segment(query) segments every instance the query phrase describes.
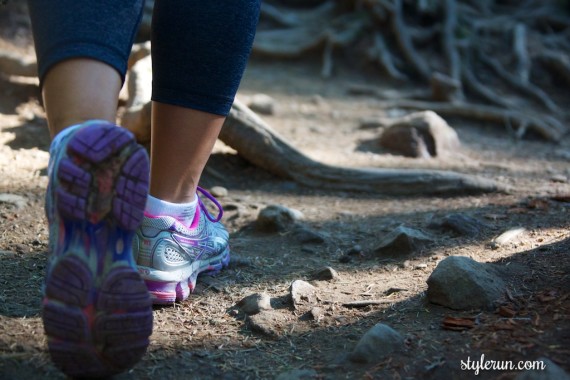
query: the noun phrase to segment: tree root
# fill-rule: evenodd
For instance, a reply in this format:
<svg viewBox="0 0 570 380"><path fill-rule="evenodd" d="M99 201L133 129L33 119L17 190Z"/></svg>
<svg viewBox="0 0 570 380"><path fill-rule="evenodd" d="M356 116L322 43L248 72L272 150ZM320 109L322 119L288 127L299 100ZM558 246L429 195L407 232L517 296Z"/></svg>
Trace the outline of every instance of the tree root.
<svg viewBox="0 0 570 380"><path fill-rule="evenodd" d="M431 110L441 115L455 117L461 117L469 119L500 124L507 127L515 124L518 128L517 137L522 138L529 129L534 131L549 141L558 142L566 131L565 126L555 119L547 117L538 117L515 110L477 104L467 103L449 103L427 102L407 100L382 103L382 108L398 108L420 110Z"/></svg>

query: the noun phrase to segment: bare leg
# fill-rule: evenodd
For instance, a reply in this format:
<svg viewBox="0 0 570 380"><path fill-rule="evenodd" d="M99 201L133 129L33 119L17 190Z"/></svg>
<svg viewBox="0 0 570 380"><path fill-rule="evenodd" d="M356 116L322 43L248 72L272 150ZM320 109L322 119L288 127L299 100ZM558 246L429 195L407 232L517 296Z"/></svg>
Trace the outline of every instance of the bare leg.
<svg viewBox="0 0 570 380"><path fill-rule="evenodd" d="M194 200L199 180L226 117L192 109L157 102L153 102L152 115L151 170L150 194L155 197L173 203L187 203Z"/></svg>
<svg viewBox="0 0 570 380"><path fill-rule="evenodd" d="M104 63L92 59L76 58L63 61L51 68L45 77L42 92L50 133L52 138L61 131L70 126L94 119L103 120L115 123L118 99L118 95L122 84L120 75L115 69Z"/></svg>

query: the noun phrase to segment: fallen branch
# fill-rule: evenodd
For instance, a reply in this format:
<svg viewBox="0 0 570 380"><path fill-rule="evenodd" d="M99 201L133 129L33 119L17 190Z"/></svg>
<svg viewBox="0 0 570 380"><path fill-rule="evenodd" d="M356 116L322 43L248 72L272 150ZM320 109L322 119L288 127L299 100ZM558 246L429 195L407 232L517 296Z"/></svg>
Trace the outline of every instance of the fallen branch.
<svg viewBox="0 0 570 380"><path fill-rule="evenodd" d="M513 47L514 55L516 59L516 71L517 75L523 83L528 83L531 67L531 62L528 55L527 46L527 31L525 25L521 23L517 23L514 29L513 36Z"/></svg>
<svg viewBox="0 0 570 380"><path fill-rule="evenodd" d="M252 111L241 103L235 102L220 135L222 141L238 151L241 156L253 164L283 178L291 179L306 186L336 190L362 191L390 195L458 194L503 191L507 191L506 187L494 181L480 177L447 171L403 169L358 169L330 166L310 159L291 145L268 126Z"/></svg>

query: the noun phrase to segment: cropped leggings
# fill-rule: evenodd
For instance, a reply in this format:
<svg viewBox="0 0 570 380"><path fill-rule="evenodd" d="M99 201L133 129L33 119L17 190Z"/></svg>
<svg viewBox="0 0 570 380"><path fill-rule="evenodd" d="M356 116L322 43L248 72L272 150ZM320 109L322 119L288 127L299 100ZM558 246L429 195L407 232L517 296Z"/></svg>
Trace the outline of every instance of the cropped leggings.
<svg viewBox="0 0 570 380"><path fill-rule="evenodd" d="M229 113L250 53L259 16L260 0L219 0L215 1L197 0L155 0L151 30L153 85L152 99L158 102L194 109L224 116ZM127 68L127 62L142 15L144 0L28 0L37 57L40 83L53 65L66 59L83 57L90 58L106 63L116 69L124 81Z"/></svg>

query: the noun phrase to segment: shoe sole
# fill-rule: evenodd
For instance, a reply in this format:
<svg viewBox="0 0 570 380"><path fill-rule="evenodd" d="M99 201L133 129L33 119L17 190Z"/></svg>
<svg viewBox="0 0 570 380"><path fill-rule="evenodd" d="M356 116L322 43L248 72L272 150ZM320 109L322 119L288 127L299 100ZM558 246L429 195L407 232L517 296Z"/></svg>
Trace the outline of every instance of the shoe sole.
<svg viewBox="0 0 570 380"><path fill-rule="evenodd" d="M151 296L152 302L157 305L170 304L182 301L188 298L195 288L198 276L201 274L206 275L215 275L228 266L230 261L230 250L228 246L220 255L204 260L197 260L193 262L194 269L189 277L185 280L178 282L162 282L145 279L146 285Z"/></svg>
<svg viewBox="0 0 570 380"><path fill-rule="evenodd" d="M56 236L45 285L42 314L50 354L54 363L66 374L75 377L104 377L122 372L137 363L146 351L152 331L152 303L145 284L136 269L131 250L131 240L142 219L148 190L148 157L145 150L137 144L129 131L103 122L92 122L77 131L69 138L66 151L52 174L52 200L54 209L50 229Z"/></svg>

